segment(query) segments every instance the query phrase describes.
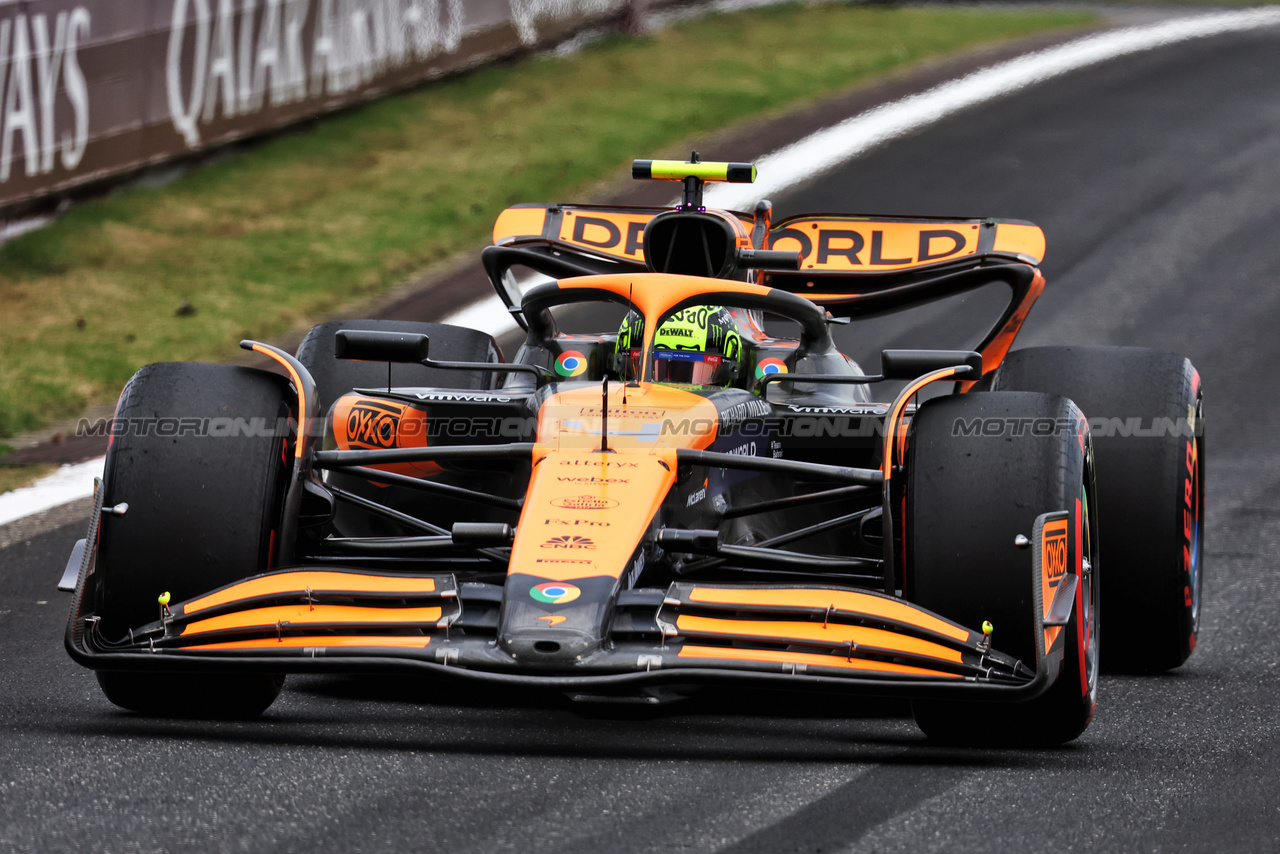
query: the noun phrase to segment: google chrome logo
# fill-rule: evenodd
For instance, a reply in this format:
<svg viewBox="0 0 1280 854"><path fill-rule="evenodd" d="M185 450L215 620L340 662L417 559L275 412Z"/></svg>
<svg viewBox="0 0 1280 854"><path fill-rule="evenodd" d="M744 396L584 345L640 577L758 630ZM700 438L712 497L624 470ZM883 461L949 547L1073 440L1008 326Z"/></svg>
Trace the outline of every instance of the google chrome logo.
<svg viewBox="0 0 1280 854"><path fill-rule="evenodd" d="M785 373L789 373L786 364L783 360L772 357L762 359L757 365L756 370L756 378L759 379L770 374Z"/></svg>
<svg viewBox="0 0 1280 854"><path fill-rule="evenodd" d="M530 590L530 596L535 600L547 604L564 604L575 600L580 597L581 592L579 588L571 584L560 582L548 582L534 586Z"/></svg>
<svg viewBox="0 0 1280 854"><path fill-rule="evenodd" d="M562 377L575 377L587 372L587 359L584 354L578 351L569 350L563 353L556 359L555 370Z"/></svg>

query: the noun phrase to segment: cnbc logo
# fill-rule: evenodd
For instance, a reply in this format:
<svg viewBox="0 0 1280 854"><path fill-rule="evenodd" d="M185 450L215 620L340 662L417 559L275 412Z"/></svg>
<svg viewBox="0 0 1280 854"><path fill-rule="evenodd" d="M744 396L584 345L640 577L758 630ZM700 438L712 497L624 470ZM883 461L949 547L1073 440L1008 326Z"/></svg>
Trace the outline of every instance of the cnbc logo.
<svg viewBox="0 0 1280 854"><path fill-rule="evenodd" d="M593 540L587 537L572 535L553 537L545 541L540 548L549 549L587 549L594 550L596 546Z"/></svg>

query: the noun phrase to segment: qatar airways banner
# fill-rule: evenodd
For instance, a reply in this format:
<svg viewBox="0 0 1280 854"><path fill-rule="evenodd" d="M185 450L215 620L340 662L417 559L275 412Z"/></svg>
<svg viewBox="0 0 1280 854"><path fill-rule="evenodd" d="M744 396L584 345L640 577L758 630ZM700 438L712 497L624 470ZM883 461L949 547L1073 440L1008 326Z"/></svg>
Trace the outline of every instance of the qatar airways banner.
<svg viewBox="0 0 1280 854"><path fill-rule="evenodd" d="M52 193L272 129L494 59L617 15L627 0L0 0L0 211Z"/></svg>

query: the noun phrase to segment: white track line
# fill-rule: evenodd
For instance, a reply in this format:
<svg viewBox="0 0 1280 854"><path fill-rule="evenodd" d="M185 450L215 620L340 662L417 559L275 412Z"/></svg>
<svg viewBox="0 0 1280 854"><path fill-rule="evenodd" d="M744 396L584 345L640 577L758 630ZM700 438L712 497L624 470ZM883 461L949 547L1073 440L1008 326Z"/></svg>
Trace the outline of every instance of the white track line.
<svg viewBox="0 0 1280 854"><path fill-rule="evenodd" d="M1280 25L1280 8L1262 8L1193 16L1089 36L986 68L904 99L876 107L769 154L757 161L760 180L750 185L715 185L706 192L706 204L729 209L750 209L758 199L778 194L879 145L967 108L1088 66L1131 54L1204 37ZM92 494L92 478L102 473L101 458L60 470L30 487L0 496L0 525ZM447 317L443 322L473 327L499 337L518 328L496 294Z"/></svg>
<svg viewBox="0 0 1280 854"><path fill-rule="evenodd" d="M31 486L0 494L0 526L23 518L83 498L92 496L94 477L102 477L104 458L99 457L82 463L62 466L59 471L41 479Z"/></svg>
<svg viewBox="0 0 1280 854"><path fill-rule="evenodd" d="M925 126L961 110L1012 93L1069 72L1126 55L1199 38L1280 24L1280 9L1272 8L1207 14L1102 33L1019 57L947 82L926 91L872 109L809 136L756 160L760 178L753 184L714 184L704 195L707 205L729 209L750 210L758 200L783 192L869 150L875 146ZM442 321L481 329L496 337L518 329L499 297L492 295Z"/></svg>
<svg viewBox="0 0 1280 854"><path fill-rule="evenodd" d="M759 179L753 185L721 184L710 187L705 196L706 204L728 209L750 209L758 199L782 192L880 144L937 121L959 111L1088 66L1119 57L1198 38L1280 24L1280 9L1272 8L1202 15L1102 33L1009 60L939 85L927 91L877 107L818 132L757 160Z"/></svg>

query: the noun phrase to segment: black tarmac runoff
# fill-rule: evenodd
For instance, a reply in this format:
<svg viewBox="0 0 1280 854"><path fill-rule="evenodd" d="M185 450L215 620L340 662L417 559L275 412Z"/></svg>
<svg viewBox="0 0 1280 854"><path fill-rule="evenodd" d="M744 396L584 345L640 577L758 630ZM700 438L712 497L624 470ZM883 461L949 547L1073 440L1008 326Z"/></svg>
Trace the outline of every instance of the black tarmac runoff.
<svg viewBox="0 0 1280 854"><path fill-rule="evenodd" d="M574 705L557 696L511 696L430 683L330 677L294 677L264 718L246 723L149 719L113 708L61 646L68 598L54 589L83 518L0 549L0 852L520 852L991 852L1276 851L1280 844L1280 380L1280 30L1273 28L1186 42L1093 66L965 111L891 143L774 200L776 218L803 211L995 216L1035 221L1048 235L1045 290L1018 344L1139 344L1189 355L1203 377L1208 425L1206 574L1200 646L1186 665L1161 677L1103 676L1097 719L1079 740L1057 750L1023 751L942 749L927 743L903 706L780 695L714 694L651 714ZM971 307L943 305L904 320L843 330L840 345L874 371L880 347L961 347L970 340L960 328Z"/></svg>

